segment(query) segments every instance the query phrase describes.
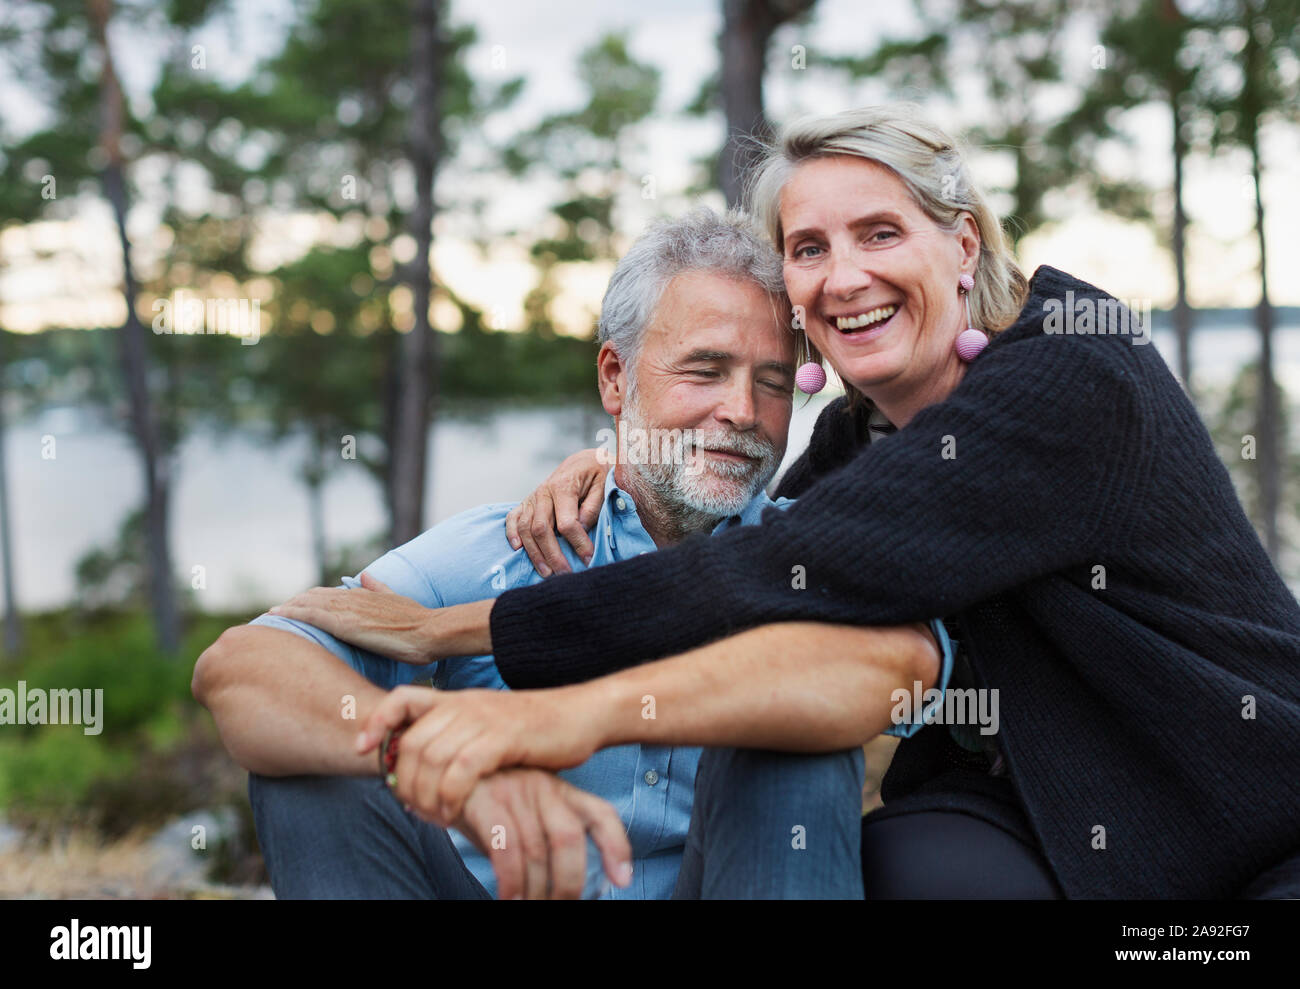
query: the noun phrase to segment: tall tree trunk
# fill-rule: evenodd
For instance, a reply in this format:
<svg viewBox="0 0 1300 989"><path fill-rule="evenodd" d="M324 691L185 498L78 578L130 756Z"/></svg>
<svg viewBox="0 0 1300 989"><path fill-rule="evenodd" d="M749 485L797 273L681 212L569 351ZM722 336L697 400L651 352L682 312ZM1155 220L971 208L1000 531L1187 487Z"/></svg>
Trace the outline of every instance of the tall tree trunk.
<svg viewBox="0 0 1300 989"><path fill-rule="evenodd" d="M770 16L769 4L763 0L723 0L723 27L720 39L721 57L721 95L727 130L726 138L719 164L719 183L729 205L739 205L743 195L743 182L754 160L754 149L748 139L750 134L767 140L770 128L764 112L763 79L768 44L776 24Z"/></svg>
<svg viewBox="0 0 1300 989"><path fill-rule="evenodd" d="M743 197L745 180L758 155L752 139L770 140L771 128L764 111L763 86L767 52L772 35L779 26L804 14L815 5L816 0L722 0L723 26L719 41L721 56L720 91L727 132L719 163L718 181L729 205L739 205Z"/></svg>
<svg viewBox="0 0 1300 989"><path fill-rule="evenodd" d="M412 71L415 89L407 133L418 198L411 220L411 232L418 246L415 257L405 272L414 297L415 319L412 329L400 338L398 382L390 490L393 543L400 544L416 537L422 531L428 437L433 418L436 376L438 372L437 341L428 318L432 276L430 259L434 211L433 184L441 148L441 83L440 0L413 0Z"/></svg>
<svg viewBox="0 0 1300 989"><path fill-rule="evenodd" d="M313 429L308 439L309 447L302 475L304 483L307 488L310 532L318 584L325 585L329 583L327 568L328 559L323 500L323 486L327 470L326 459L329 455L326 438L317 430Z"/></svg>
<svg viewBox="0 0 1300 989"><path fill-rule="evenodd" d="M1268 292L1265 217L1262 196L1262 167L1259 130L1264 108L1267 53L1258 35L1261 10L1248 0L1244 5L1245 41L1241 55L1243 77L1239 111L1244 145L1250 154L1255 206L1255 225L1259 254L1260 297L1255 311L1256 325L1260 335L1260 345L1257 432L1257 463L1260 511L1266 550L1276 565L1280 546L1277 517L1280 494L1281 445L1279 435L1279 406L1274 375L1272 342L1273 316Z"/></svg>
<svg viewBox="0 0 1300 989"><path fill-rule="evenodd" d="M8 504L8 484L5 451L6 428L4 416L3 376L0 376L0 567L3 571L3 598L5 611L4 630L4 646L6 654L14 658L22 648L22 634L21 617L16 608L15 582L12 558L12 532ZM4 367L4 360L0 358L0 370ZM0 348L5 345L0 338Z"/></svg>
<svg viewBox="0 0 1300 989"><path fill-rule="evenodd" d="M1182 122L1177 92L1170 92L1173 132L1174 190L1174 210L1172 240L1172 249L1176 271L1177 293L1173 316L1177 345L1177 359L1178 373L1189 396L1193 396L1191 347L1192 315L1187 295L1186 266L1186 236L1187 220L1183 197L1184 163L1187 152L1186 142L1182 132Z"/></svg>
<svg viewBox="0 0 1300 989"><path fill-rule="evenodd" d="M146 524L150 593L157 645L165 653L176 653L179 646L179 630L171 566L168 525L170 483L168 459L153 412L148 389L146 331L136 312L136 289L126 222L128 207L123 161L120 144L125 118L125 103L108 43L107 28L112 12L111 0L88 0L89 15L102 55L101 84L101 143L106 163L100 176L104 193L112 208L118 232L124 272L123 291L127 318L118 333L121 362L129 398L132 433L141 455L146 494Z"/></svg>
<svg viewBox="0 0 1300 989"><path fill-rule="evenodd" d="M1268 290L1266 244L1261 186L1261 171L1257 131L1253 132L1251 145L1252 171L1255 187L1255 222L1259 254L1260 297L1255 310L1256 325L1260 335L1258 431L1258 460L1260 501L1266 548L1271 558L1277 563L1280 546L1277 518L1280 496L1281 445L1279 434L1279 405L1274 372L1273 347L1273 314Z"/></svg>

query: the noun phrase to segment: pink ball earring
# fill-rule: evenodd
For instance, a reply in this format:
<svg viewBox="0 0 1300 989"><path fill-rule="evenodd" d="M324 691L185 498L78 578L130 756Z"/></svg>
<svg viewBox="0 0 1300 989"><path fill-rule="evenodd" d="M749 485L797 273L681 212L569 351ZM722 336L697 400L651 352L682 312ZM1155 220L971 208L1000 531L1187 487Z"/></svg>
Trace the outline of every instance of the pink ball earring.
<svg viewBox="0 0 1300 989"><path fill-rule="evenodd" d="M963 272L959 277L959 290L965 299L968 328L959 334L955 342L955 350L961 360L969 362L979 355L988 344L989 340L988 336L982 331L973 327L973 322L970 315L969 294L974 286L974 280L972 276Z"/></svg>
<svg viewBox="0 0 1300 989"><path fill-rule="evenodd" d="M827 380L826 374L822 365L816 362L809 361L800 366L796 372L795 381L798 388L807 394L816 394L825 387Z"/></svg>

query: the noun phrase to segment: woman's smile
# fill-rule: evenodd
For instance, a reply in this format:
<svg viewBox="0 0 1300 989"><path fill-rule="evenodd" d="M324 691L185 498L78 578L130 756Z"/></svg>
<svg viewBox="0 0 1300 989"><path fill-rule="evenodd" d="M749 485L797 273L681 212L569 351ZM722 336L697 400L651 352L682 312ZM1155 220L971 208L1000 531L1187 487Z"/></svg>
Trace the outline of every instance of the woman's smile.
<svg viewBox="0 0 1300 989"><path fill-rule="evenodd" d="M888 304L867 310L827 317L826 322L837 330L840 337L850 343L864 343L875 339L882 335L893 322L895 316L902 307L902 304Z"/></svg>

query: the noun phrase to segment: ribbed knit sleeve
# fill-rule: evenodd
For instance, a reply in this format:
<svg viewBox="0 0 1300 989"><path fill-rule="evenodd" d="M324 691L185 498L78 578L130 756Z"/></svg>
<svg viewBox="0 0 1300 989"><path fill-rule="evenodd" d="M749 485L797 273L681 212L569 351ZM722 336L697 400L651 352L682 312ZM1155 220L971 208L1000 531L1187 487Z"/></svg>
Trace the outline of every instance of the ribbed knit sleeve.
<svg viewBox="0 0 1300 989"><path fill-rule="evenodd" d="M759 624L796 620L888 626L947 615L1029 580L1098 559L1122 538L1150 456L1144 433L1143 397L1134 384L1132 345L1115 337L1044 336L1033 295L1020 321L990 344L948 399L924 409L900 432L861 449L848 463L821 477L785 512L768 510L759 526L737 527L714 537L697 536L664 551L503 594L491 612L494 658L505 680L513 689L574 683L682 651Z"/></svg>

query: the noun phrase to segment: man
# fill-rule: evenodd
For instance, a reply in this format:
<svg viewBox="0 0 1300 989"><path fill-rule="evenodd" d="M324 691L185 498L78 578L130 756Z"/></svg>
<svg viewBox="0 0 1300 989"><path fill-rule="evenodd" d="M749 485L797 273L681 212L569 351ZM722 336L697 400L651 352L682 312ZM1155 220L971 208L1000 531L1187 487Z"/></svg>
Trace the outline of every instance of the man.
<svg viewBox="0 0 1300 989"><path fill-rule="evenodd" d="M435 826L429 813L406 814L381 780L375 754L358 754L352 742L389 690L427 677L438 689L505 689L491 656L453 657L430 665L417 647L384 655L346 644L323 629L338 629L352 603L362 602L381 621L478 600L543 579L523 551L510 549L504 525L509 505L495 504L462 513L382 557L344 590L316 589L224 635L199 658L194 677L194 696L212 711L227 749L250 773L250 797L277 896L457 897L576 896L583 888L584 835L589 832L615 885L611 898L667 898L674 888L690 819L699 747L622 744L556 774L540 769L505 769L477 783L449 832ZM593 536L591 567L669 546L690 535L758 522L764 507L780 507L763 493L784 455L791 409L795 339L786 325L781 260L738 214L722 218L704 209L648 230L622 259L611 280L602 308L598 380L603 406L615 419L618 450ZM878 629L853 630L865 652L898 650ZM934 623L945 650L944 673L952 662L942 627ZM890 729L905 736L920 725Z"/></svg>

